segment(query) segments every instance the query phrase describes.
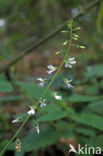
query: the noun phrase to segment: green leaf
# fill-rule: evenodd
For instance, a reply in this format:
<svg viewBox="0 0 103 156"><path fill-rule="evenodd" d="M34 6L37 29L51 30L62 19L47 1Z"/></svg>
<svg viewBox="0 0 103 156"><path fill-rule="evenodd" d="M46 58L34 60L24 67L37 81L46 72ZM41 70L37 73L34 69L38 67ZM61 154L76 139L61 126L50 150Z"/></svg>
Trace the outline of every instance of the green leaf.
<svg viewBox="0 0 103 156"><path fill-rule="evenodd" d="M55 104L50 104L46 106L43 110L48 112L48 113L40 117L38 117L37 122L41 122L54 121L65 117L69 115L68 114L67 112L62 110L61 107Z"/></svg>
<svg viewBox="0 0 103 156"><path fill-rule="evenodd" d="M40 148L43 148L50 145L55 143L57 140L58 142L58 140L62 134L60 131L56 131L55 129L51 128L47 128L45 129L42 131L41 131L39 135L34 132L34 131L32 132L25 138L24 139L22 142L22 151L23 151L27 152L32 150L36 150Z"/></svg>
<svg viewBox="0 0 103 156"><path fill-rule="evenodd" d="M89 95L95 95L99 93L99 86L98 88L97 84L93 84L95 85L89 85L85 86L84 91Z"/></svg>
<svg viewBox="0 0 103 156"><path fill-rule="evenodd" d="M87 106L86 111L98 113L102 115L103 113L103 100L98 100L100 101L95 101L91 103Z"/></svg>
<svg viewBox="0 0 103 156"><path fill-rule="evenodd" d="M75 138L74 127L74 125L69 121L67 121L59 120L56 125L58 128L60 130L64 132L62 135L64 135L61 137L70 138Z"/></svg>
<svg viewBox="0 0 103 156"><path fill-rule="evenodd" d="M85 136L94 137L96 135L96 131L94 129L86 128L87 127L83 128L79 127L81 128L76 128L76 132L79 134L81 134Z"/></svg>
<svg viewBox="0 0 103 156"><path fill-rule="evenodd" d="M80 139L83 143L88 145L90 147L95 147L93 148L100 147L103 151L103 135L99 135L101 136L91 137L92 138L81 137Z"/></svg>
<svg viewBox="0 0 103 156"><path fill-rule="evenodd" d="M99 97L92 96L88 96L76 94L75 94L71 96L70 95L69 101L72 102L88 102L93 101L98 99Z"/></svg>
<svg viewBox="0 0 103 156"><path fill-rule="evenodd" d="M21 87L21 90L22 88L25 92L26 90L26 93L30 96L34 97L35 99L39 99L43 92L44 92L45 88L46 87L40 87L37 85L33 83L23 82L16 82L15 84ZM46 99L50 101L50 100L54 98L51 96L51 92L49 90L45 96Z"/></svg>
<svg viewBox="0 0 103 156"><path fill-rule="evenodd" d="M49 114L43 115L43 116L38 118L37 121L38 122L42 122L46 121L44 122L50 121L54 121L65 117L69 114L65 111L62 111L58 112L54 112Z"/></svg>
<svg viewBox="0 0 103 156"><path fill-rule="evenodd" d="M99 130L103 130L103 118L97 115L92 114L88 113L83 113L79 115L75 113L71 115L71 119L80 124L82 124L90 126Z"/></svg>
<svg viewBox="0 0 103 156"><path fill-rule="evenodd" d="M97 64L99 65L95 65L88 67L86 72L85 73L85 77L88 78L94 78L103 77L103 64Z"/></svg>
<svg viewBox="0 0 103 156"><path fill-rule="evenodd" d="M8 81L0 80L0 92L5 92L3 93L7 92L11 92L13 90L12 87L12 86Z"/></svg>
<svg viewBox="0 0 103 156"><path fill-rule="evenodd" d="M26 119L27 115L27 113L22 113L20 114L14 115L15 119L18 118L22 120L22 121Z"/></svg>
<svg viewBox="0 0 103 156"><path fill-rule="evenodd" d="M62 109L59 105L55 104L48 104L46 107L42 108L42 112L43 111L50 113L63 111L62 110Z"/></svg>

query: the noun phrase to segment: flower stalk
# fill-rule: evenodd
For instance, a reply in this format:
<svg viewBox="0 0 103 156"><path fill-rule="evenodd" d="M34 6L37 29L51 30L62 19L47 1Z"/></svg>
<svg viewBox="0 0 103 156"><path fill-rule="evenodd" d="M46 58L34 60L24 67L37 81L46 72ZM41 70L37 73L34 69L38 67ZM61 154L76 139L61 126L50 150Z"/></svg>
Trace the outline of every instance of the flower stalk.
<svg viewBox="0 0 103 156"><path fill-rule="evenodd" d="M56 78L64 64L66 59L68 59L68 57L72 44L72 35L73 37L72 30L73 32L72 27L73 21L69 22L72 24L70 26L69 24L70 32L70 39L68 43L68 45L64 58L61 63L59 67L58 67L56 72L52 79L51 80L49 84L43 93L40 98L35 105L35 107L37 107L43 99L47 92L51 86L53 82ZM3 149L0 154L0 156L2 156L7 148L10 144L18 135L24 126L30 118L32 113L33 116L35 113L33 109L31 109L28 113L30 114L28 115L27 115L26 119L24 121L21 125L19 129L18 129L14 135L9 141ZM55 69L54 72L56 69L55 67ZM52 72L51 70L50 72Z"/></svg>

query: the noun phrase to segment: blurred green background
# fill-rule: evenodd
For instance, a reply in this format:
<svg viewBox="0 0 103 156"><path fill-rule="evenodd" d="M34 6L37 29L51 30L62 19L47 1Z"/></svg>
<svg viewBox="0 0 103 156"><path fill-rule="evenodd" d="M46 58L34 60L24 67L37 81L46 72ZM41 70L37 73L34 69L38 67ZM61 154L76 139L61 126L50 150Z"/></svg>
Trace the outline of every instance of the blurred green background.
<svg viewBox="0 0 103 156"><path fill-rule="evenodd" d="M66 89L58 76L52 85L52 89L58 91L63 97L63 101L59 102L52 99L50 95L47 96L48 106L43 108L44 116L39 110L35 117L40 126L41 132L39 136L36 133L31 121L26 124L19 136L22 143L21 152L17 153L15 150L15 142L8 147L4 155L7 156L46 156L67 156L70 142L75 148L79 142L82 145L86 144L95 147L100 146L103 150L103 75L103 4L103 0L86 12L85 8L91 3L95 1L91 0L37 0L20 0L16 1L12 0L9 1L5 0L0 0L0 70L19 55L21 55L35 44L42 38L49 34L53 30L57 29L62 24L76 16L82 11L84 10L84 15L78 18L76 22L76 26L80 26L82 30L78 31L79 38L77 42L78 44L86 46L86 49L78 49L72 48L70 55L76 57L77 63L76 67L72 70L61 70L62 75L70 79L72 78L74 87L73 89ZM59 65L64 57L55 55L56 51L62 49L62 42L66 40L66 35L59 33L57 33L43 44L39 46L28 55L26 55L19 61L0 73L0 150L4 147L13 134L15 133L17 128L19 128L20 124L14 125L10 123L16 116L20 115L25 118L25 113L31 104L31 96L35 102L40 96L43 90L36 85L36 77L43 77L52 78L46 75L46 66L49 64ZM70 117L67 111L62 107L65 105L70 109ZM59 128L54 129L55 126L52 126L52 122Z"/></svg>

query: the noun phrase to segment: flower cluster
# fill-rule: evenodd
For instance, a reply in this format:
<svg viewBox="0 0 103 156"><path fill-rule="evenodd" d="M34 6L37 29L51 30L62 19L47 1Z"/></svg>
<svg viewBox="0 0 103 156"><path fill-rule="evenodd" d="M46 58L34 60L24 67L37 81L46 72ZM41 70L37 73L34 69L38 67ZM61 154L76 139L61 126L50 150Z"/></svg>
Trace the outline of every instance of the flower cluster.
<svg viewBox="0 0 103 156"><path fill-rule="evenodd" d="M51 65L49 65L47 66L49 70L48 69L47 73L50 74L58 69L56 68L58 67Z"/></svg>
<svg viewBox="0 0 103 156"><path fill-rule="evenodd" d="M36 79L40 82L37 84L41 87L44 86L44 82L45 83L47 79L39 78Z"/></svg>
<svg viewBox="0 0 103 156"><path fill-rule="evenodd" d="M47 105L46 100L45 98L44 100L44 96L46 92L47 92L51 85L54 80L58 74L62 66L64 65L65 68L71 68L76 64L76 60L75 57L68 57L69 51L70 50L69 46L74 46L78 48L84 49L86 47L81 45L82 46L72 44L72 40L77 40L79 36L76 34L73 33L81 28L79 27L75 28L71 27L73 26L73 21L71 21L67 23L67 30L63 30L62 33L67 33L71 34L70 37L70 39L65 41L62 45L63 45L63 49L55 53L58 54L56 55L66 52L66 54L64 58L63 63L61 63L59 67L52 65L53 64L47 65L48 70L45 72L50 75L51 74L57 70L56 74L54 76L51 80L48 86L44 92L43 96L40 97L40 101L36 103L39 104L40 108L42 108L46 106ZM39 87L43 87L45 83L47 80L47 78L42 78L41 77L37 78L37 79ZM63 80L65 84L68 87L66 88L71 88L75 87L70 83L72 83L72 79L68 80L68 79L63 77ZM35 114L35 109L37 108L35 108L32 106L31 106L29 111L27 111L27 115L28 115L32 118L33 118ZM62 96L60 94L59 96L57 92L52 92L52 96L57 100L62 100ZM36 130L39 135L40 131L38 123L37 123L35 124L34 125ZM16 123L21 121L20 118L16 118L16 119L12 121L12 123ZM67 48L64 47L68 46L67 47ZM66 49L68 50L65 50Z"/></svg>
<svg viewBox="0 0 103 156"><path fill-rule="evenodd" d="M72 88L75 87L71 84L72 80L69 80L65 78L64 79L63 78L64 82L68 88Z"/></svg>
<svg viewBox="0 0 103 156"><path fill-rule="evenodd" d="M33 116L35 113L35 109L32 107L30 107L30 109L27 113L28 115Z"/></svg>
<svg viewBox="0 0 103 156"><path fill-rule="evenodd" d="M41 102L40 100L40 107L42 108L46 106L47 104L46 105L46 100L44 98Z"/></svg>
<svg viewBox="0 0 103 156"><path fill-rule="evenodd" d="M74 64L75 66L76 62L75 57L70 57L66 59L65 62L65 68L72 68Z"/></svg>

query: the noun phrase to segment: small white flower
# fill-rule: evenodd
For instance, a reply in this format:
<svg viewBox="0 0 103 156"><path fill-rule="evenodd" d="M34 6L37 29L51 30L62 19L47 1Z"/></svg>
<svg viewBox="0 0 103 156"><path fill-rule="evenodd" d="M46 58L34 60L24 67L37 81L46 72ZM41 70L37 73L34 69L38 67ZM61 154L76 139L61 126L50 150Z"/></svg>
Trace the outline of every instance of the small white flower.
<svg viewBox="0 0 103 156"><path fill-rule="evenodd" d="M13 120L12 119L12 123L16 123L20 121L19 120L18 118Z"/></svg>
<svg viewBox="0 0 103 156"><path fill-rule="evenodd" d="M41 78L37 78L38 81L40 81L38 84L41 88L44 84L46 80L46 79Z"/></svg>
<svg viewBox="0 0 103 156"><path fill-rule="evenodd" d="M1 27L5 26L6 22L5 19L1 19L0 17L0 27Z"/></svg>
<svg viewBox="0 0 103 156"><path fill-rule="evenodd" d="M72 68L72 66L76 64L76 62L75 57L71 57L66 60L65 61L65 68Z"/></svg>
<svg viewBox="0 0 103 156"><path fill-rule="evenodd" d="M65 67L66 68L72 68L72 65L71 64L67 64L66 62Z"/></svg>
<svg viewBox="0 0 103 156"><path fill-rule="evenodd" d="M70 84L72 81L73 80L64 79L64 81L68 88L73 88L74 86Z"/></svg>
<svg viewBox="0 0 103 156"><path fill-rule="evenodd" d="M26 113L29 115L34 115L35 114L35 110L31 107L29 111Z"/></svg>
<svg viewBox="0 0 103 156"><path fill-rule="evenodd" d="M39 127L40 126L36 127L36 130L39 135L40 131Z"/></svg>
<svg viewBox="0 0 103 156"><path fill-rule="evenodd" d="M49 65L47 66L49 70L48 69L47 73L50 74L55 71L56 71L57 67L56 67L52 65Z"/></svg>
<svg viewBox="0 0 103 156"><path fill-rule="evenodd" d="M58 95L56 95L55 98L57 100L62 100L62 97Z"/></svg>
<svg viewBox="0 0 103 156"><path fill-rule="evenodd" d="M52 94L56 100L62 100L62 97L59 95L57 95L57 92L53 92Z"/></svg>
<svg viewBox="0 0 103 156"><path fill-rule="evenodd" d="M39 134L40 132L39 124L38 123L34 123L34 127L35 127L37 133Z"/></svg>
<svg viewBox="0 0 103 156"><path fill-rule="evenodd" d="M47 100L43 99L40 103L40 107L42 108L46 106L47 104L44 102Z"/></svg>

